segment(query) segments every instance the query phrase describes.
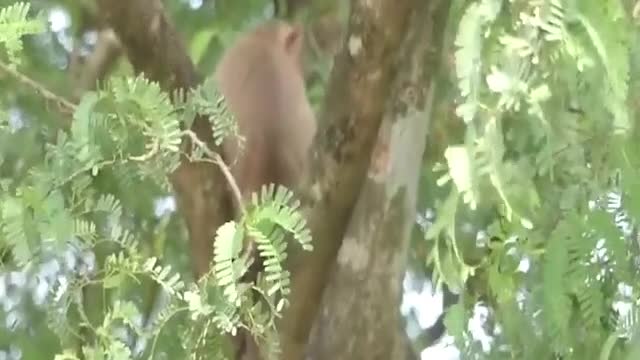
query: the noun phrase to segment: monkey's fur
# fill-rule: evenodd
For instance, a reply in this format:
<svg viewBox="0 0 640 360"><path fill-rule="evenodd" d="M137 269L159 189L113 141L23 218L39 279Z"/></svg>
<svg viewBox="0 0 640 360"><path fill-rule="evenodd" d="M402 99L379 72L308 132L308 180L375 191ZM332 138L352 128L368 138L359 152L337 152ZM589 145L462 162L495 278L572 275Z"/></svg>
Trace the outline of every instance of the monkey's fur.
<svg viewBox="0 0 640 360"><path fill-rule="evenodd" d="M251 193L260 190L261 186L272 183L285 186L295 191L303 175L307 170L307 157L316 129L316 121L306 95L301 58L303 43L303 29L281 21L272 21L261 25L239 37L223 55L217 67L215 75L220 91L225 97L228 108L235 117L244 142L241 148L235 138L228 138L223 144L223 157L230 167L231 172L241 192L242 200L246 200ZM242 331L236 339L236 359L260 359L259 353L255 343L248 333ZM254 278L262 263L258 259L247 275Z"/></svg>
<svg viewBox="0 0 640 360"><path fill-rule="evenodd" d="M228 139L223 145L223 154L244 197L257 190L263 185L273 183L295 188L306 169L307 153L316 131L316 122L306 95L301 59L303 37L302 28L280 21L270 21L241 36L223 55L217 67L215 75L220 90L225 97L228 108L238 123L240 134L245 140L241 153L236 139Z"/></svg>

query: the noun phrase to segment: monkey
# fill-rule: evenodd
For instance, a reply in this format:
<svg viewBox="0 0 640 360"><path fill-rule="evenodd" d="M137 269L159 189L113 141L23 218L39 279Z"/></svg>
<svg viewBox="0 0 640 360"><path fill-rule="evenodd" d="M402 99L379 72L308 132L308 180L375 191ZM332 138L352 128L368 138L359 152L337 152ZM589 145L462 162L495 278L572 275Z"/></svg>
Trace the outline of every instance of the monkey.
<svg viewBox="0 0 640 360"><path fill-rule="evenodd" d="M308 171L307 156L316 132L316 120L306 93L302 63L303 27L278 20L273 20L257 26L252 30L239 36L223 54L217 65L214 76L220 93L224 96L228 110L235 118L244 145L240 146L237 137L227 137L222 143L222 157L228 165L241 193L241 201L246 201L251 193L259 191L262 186L268 184L283 185L295 192L304 174ZM259 351L254 340L247 334L241 334L234 338L236 358L249 359L259 358ZM244 279L254 280L263 265L258 257L248 271ZM236 217L241 213L236 203L234 211Z"/></svg>
<svg viewBox="0 0 640 360"><path fill-rule="evenodd" d="M216 68L214 76L220 93L224 96L228 109L235 118L243 143L241 147L237 137L229 136L222 143L222 154L240 191L241 202L246 201L253 192L258 192L263 185L273 184L285 186L295 192L303 175L308 171L307 158L316 130L316 120L306 93L302 61L303 27L280 20L271 20L238 37L235 41L223 54ZM261 267L261 259L257 258L248 272L248 278L254 278ZM241 215L240 204L234 204L233 209L236 218Z"/></svg>
<svg viewBox="0 0 640 360"><path fill-rule="evenodd" d="M222 146L223 157L229 164L231 172L244 198L254 191L259 191L261 186L271 183L295 189L302 176L307 170L307 154L316 131L316 121L306 93L302 64L303 28L280 20L273 20L260 25L238 38L233 45L224 52L216 68L215 77L220 91L225 98L228 109L235 117L240 134L244 139L244 147L240 147L237 139L226 138Z"/></svg>

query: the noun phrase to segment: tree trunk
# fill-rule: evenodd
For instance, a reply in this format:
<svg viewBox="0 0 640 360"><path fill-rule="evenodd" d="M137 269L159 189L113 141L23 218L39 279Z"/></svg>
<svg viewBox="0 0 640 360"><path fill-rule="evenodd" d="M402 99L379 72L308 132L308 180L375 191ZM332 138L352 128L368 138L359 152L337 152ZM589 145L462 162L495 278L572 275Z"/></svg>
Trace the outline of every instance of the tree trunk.
<svg viewBox="0 0 640 360"><path fill-rule="evenodd" d="M416 7L409 21L409 30L399 50L404 60L400 66L402 70L394 83L392 96L388 99L384 119L373 154L367 179L362 190L337 259L330 283L323 297L322 309L315 323L308 351L308 359L397 359L418 358L415 353L407 354L407 341L400 317L401 285L407 265L407 252L411 231L415 223L415 213L418 183L426 142L433 91L432 73L439 69L440 53L450 2L446 0L424 1Z"/></svg>
<svg viewBox="0 0 640 360"><path fill-rule="evenodd" d="M314 141L312 175L307 188L313 190L313 198L308 205L308 217L313 236L314 251L300 255L292 267L292 288L289 308L285 310L284 318L280 325L283 359L287 360L302 359L307 346L310 330L318 312L325 287L335 266L335 260L364 181L388 100L392 94L392 87L396 81L401 60L400 46L409 34L408 21L415 10L420 8L426 0L353 0L346 39L336 59L329 83L322 121L323 127Z"/></svg>

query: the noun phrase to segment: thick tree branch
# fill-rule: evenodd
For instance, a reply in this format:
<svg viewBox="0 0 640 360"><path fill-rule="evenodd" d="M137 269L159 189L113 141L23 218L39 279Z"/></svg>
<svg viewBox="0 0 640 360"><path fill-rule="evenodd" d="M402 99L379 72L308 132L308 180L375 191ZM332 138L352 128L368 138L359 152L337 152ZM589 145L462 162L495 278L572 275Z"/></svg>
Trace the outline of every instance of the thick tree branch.
<svg viewBox="0 0 640 360"><path fill-rule="evenodd" d="M68 69L73 83L73 97L77 102L85 92L94 89L99 81L101 81L105 78L117 61L122 53L122 48L118 39L113 31L100 16L96 4L87 0L83 0L78 4L80 15L79 22L76 28L74 36L74 45L69 55L69 65ZM87 32L93 30L97 30L98 36L93 51L85 58L80 54L83 43L82 38Z"/></svg>
<svg viewBox="0 0 640 360"><path fill-rule="evenodd" d="M192 88L201 81L179 35L163 9L162 0L96 0L102 16L114 30L120 40L131 63L137 73L143 73L150 79L159 82L166 91ZM186 155L182 160L180 167L170 177L178 196L180 206L186 221L191 243L194 275L198 278L207 271L212 253L212 243L216 229L227 220L231 218L231 204L226 189L223 175L212 162L190 162ZM206 119L197 117L192 127L195 134L211 148L215 148L213 140L211 127ZM190 151L192 142L186 137L183 141L186 153Z"/></svg>
<svg viewBox="0 0 640 360"><path fill-rule="evenodd" d="M97 83L103 81L115 64L122 53L122 48L117 37L111 28L105 28L98 31L98 38L94 50L85 60L81 62L77 58L72 64L74 65L71 71L74 76L74 98L79 99L87 90L92 90L96 87Z"/></svg>
<svg viewBox="0 0 640 360"><path fill-rule="evenodd" d="M314 251L298 257L292 269L293 276L290 308L286 311L280 328L284 360L302 359L309 333L318 310L325 287L370 162L371 154L385 110L385 105L397 73L398 57L397 49L406 35L408 21L412 12L423 0L378 0L374 1L354 0L352 4L347 38L336 60L328 88L323 121L326 125L316 138L312 184L308 187L315 191L315 198L310 205L310 225L314 238Z"/></svg>

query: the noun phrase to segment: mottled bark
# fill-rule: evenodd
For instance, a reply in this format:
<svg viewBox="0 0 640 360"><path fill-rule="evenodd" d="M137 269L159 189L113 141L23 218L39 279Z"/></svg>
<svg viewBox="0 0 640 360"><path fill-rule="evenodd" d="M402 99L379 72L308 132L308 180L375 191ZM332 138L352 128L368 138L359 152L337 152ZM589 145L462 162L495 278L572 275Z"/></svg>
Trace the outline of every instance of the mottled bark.
<svg viewBox="0 0 640 360"><path fill-rule="evenodd" d="M308 352L309 359L407 359L407 342L397 333L401 323L399 308L411 230L414 224L419 175L426 143L433 87L429 88L433 72L438 68L440 50L450 1L421 1L407 21L410 25L405 38L399 50L402 55L401 72L394 83L392 95L387 102L386 112L374 151L367 179L362 190L337 259L331 282L324 295L322 310L314 325L314 331Z"/></svg>
<svg viewBox="0 0 640 360"><path fill-rule="evenodd" d="M201 81L179 35L165 13L161 0L96 0L102 16L117 34L136 73L144 73L149 79L159 82L165 91L173 91L177 89L188 89L194 87ZM229 197L226 192L226 186L221 173L213 164L205 162L190 162L184 156L179 167L171 176L171 180L177 193L180 207L186 221L190 239L194 273L197 278L207 271L212 254L212 242L216 229L231 216ZM214 148L211 128L207 120L197 116L192 128L201 140L205 141L210 147ZM191 143L185 138L185 151L189 151Z"/></svg>
<svg viewBox="0 0 640 360"><path fill-rule="evenodd" d="M409 25L415 11L423 7L425 0L391 0L363 1L356 0L352 2L348 33L342 48L336 59L331 77L324 108L323 129L319 132L314 149L314 173L308 188L313 190L313 199L309 207L309 222L314 238L314 252L300 256L293 268L291 307L286 311L280 330L285 360L302 359L306 348L310 329L318 313L324 289L336 264L336 256L362 188L386 107L398 77L402 56L399 48L410 36ZM387 219L401 222L399 218L408 214L399 206L399 211ZM384 264L395 261L402 263L401 258L387 258ZM342 336L351 337L352 333L343 333ZM359 247L355 250L369 251ZM385 283L386 289L392 284Z"/></svg>

